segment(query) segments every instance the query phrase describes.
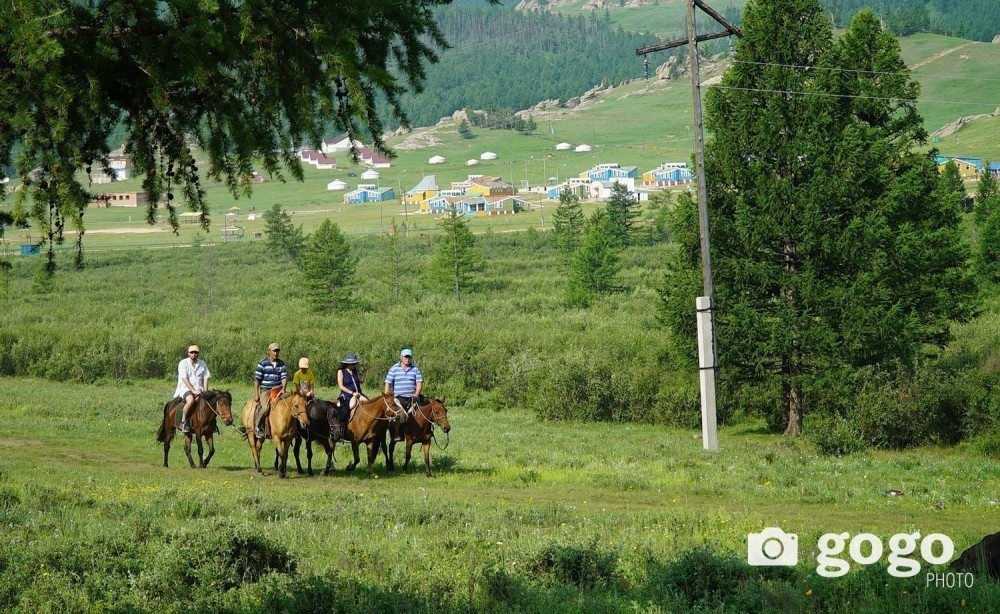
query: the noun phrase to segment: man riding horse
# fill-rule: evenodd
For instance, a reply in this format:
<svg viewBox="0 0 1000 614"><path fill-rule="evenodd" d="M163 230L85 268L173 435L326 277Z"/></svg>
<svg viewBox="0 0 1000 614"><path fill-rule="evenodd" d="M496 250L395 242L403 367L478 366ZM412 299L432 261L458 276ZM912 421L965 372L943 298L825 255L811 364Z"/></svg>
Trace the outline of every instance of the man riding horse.
<svg viewBox="0 0 1000 614"><path fill-rule="evenodd" d="M191 429L189 414L192 407L200 398L203 392L208 389L208 381L211 376L206 363L199 358L200 348L196 345L190 345L188 349L188 358L181 360L178 365L178 381L174 397L183 399L184 403L181 421L179 428L183 433L190 433Z"/></svg>
<svg viewBox="0 0 1000 614"><path fill-rule="evenodd" d="M415 401L419 398L423 385L423 377L419 369L413 362L413 354L411 349L406 348L400 352L400 361L390 368L385 379L384 393L393 395L397 404L409 415ZM389 426L394 441L402 441L402 435L396 427L395 420L391 420Z"/></svg>
<svg viewBox="0 0 1000 614"><path fill-rule="evenodd" d="M254 426L255 436L259 439L265 439L265 423L267 415L270 410L272 401L271 394L272 390L283 391L286 387L288 376L284 362L278 358L280 347L278 343L270 343L268 350L268 356L262 359L256 366L254 378L254 399L255 405Z"/></svg>

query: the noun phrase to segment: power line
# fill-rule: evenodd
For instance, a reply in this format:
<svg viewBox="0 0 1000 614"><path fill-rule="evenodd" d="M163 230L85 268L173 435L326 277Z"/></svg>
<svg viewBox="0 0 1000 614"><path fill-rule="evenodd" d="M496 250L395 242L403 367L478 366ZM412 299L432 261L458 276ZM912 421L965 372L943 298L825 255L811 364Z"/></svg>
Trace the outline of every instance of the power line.
<svg viewBox="0 0 1000 614"><path fill-rule="evenodd" d="M732 86L714 85L705 86L716 89L755 92L824 97L844 98L855 99L863 99L898 102L910 102L922 104L948 104L961 105L984 106L992 108L1000 107L1000 103L992 103L949 101L918 99L910 99L891 97L882 97L861 95L839 94L760 88L749 88Z"/></svg>
<svg viewBox="0 0 1000 614"><path fill-rule="evenodd" d="M831 67L810 66L767 62L757 62L746 60L732 59L733 64L741 64L815 70L881 75L902 76L916 76L922 78L928 77L933 78L943 78L960 80L1000 82L1000 78L966 77L951 75L942 75L922 73L918 75L914 74L917 69L913 69L905 71L880 71Z"/></svg>

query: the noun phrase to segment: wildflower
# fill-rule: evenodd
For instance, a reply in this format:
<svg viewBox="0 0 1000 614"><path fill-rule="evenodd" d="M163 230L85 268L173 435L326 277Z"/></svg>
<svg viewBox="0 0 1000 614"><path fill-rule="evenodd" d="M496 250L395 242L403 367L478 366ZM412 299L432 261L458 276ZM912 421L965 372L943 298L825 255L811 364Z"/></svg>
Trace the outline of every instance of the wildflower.
<svg viewBox="0 0 1000 614"><path fill-rule="evenodd" d="M808 596L811 596L813 592L813 591L811 588L807 590L805 594Z"/></svg>

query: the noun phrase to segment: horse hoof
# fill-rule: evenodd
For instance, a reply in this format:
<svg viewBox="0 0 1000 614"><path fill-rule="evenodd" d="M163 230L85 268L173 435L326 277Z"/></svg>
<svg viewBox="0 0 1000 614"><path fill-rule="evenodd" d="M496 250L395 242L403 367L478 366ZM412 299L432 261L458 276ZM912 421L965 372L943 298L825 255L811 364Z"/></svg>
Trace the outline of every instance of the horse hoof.
<svg viewBox="0 0 1000 614"><path fill-rule="evenodd" d="M287 479L287 474L282 472L283 473L279 473L279 478L283 479Z"/></svg>

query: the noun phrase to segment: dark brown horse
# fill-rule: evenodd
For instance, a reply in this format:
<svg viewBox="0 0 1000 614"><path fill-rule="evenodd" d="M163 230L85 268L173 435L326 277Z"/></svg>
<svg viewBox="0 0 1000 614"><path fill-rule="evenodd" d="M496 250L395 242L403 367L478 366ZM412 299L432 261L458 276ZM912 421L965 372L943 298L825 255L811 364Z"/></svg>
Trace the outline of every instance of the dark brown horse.
<svg viewBox="0 0 1000 614"><path fill-rule="evenodd" d="M299 425L294 440L294 452L298 474L303 474L299 453L301 445L304 439L306 446L308 475L313 476L312 463L312 443L317 442L322 446L327 455L327 463L322 475L328 475L333 467L333 460L334 442L341 438L343 431L343 427L338 414L336 403L317 399L308 402L306 409L309 420L307 428ZM275 469L278 469L278 455L276 450L275 461Z"/></svg>
<svg viewBox="0 0 1000 614"><path fill-rule="evenodd" d="M351 442L354 461L344 469L352 472L360 462L359 447L361 443L366 444L368 450L367 467L369 476L373 475L372 466L380 448L384 444L385 434L388 427L388 421L393 418L397 418L401 421L405 421L405 414L395 403L392 396L384 394L371 400L361 400L348 423L343 435L343 440Z"/></svg>
<svg viewBox="0 0 1000 614"><path fill-rule="evenodd" d="M217 425L217 419L221 418L227 426L233 423L231 410L231 396L228 391L206 390L192 406L189 415L191 426L190 432L185 434L184 448L191 467L195 467L191 452L192 435L196 438L201 469L206 468L215 452L214 445L214 435ZM157 441L164 444L164 459L163 466L167 468L170 443L176 430L177 414L183 410L183 399L175 398L163 406L163 416L157 435ZM209 453L207 457L203 457L202 437L207 441Z"/></svg>
<svg viewBox="0 0 1000 614"><path fill-rule="evenodd" d="M414 443L422 444L425 462L425 472L428 478L431 474L430 463L430 448L433 435L432 427L436 425L445 433L450 432L450 424L447 417L447 410L444 404L444 400L429 400L423 399L424 405L414 401L411 411L411 418L401 426L406 446L405 459L403 471L407 470L411 457L411 451ZM393 438L388 447L388 452L386 456L386 463L389 471L394 471L394 449L397 442ZM383 452L385 453L385 445L383 440Z"/></svg>

